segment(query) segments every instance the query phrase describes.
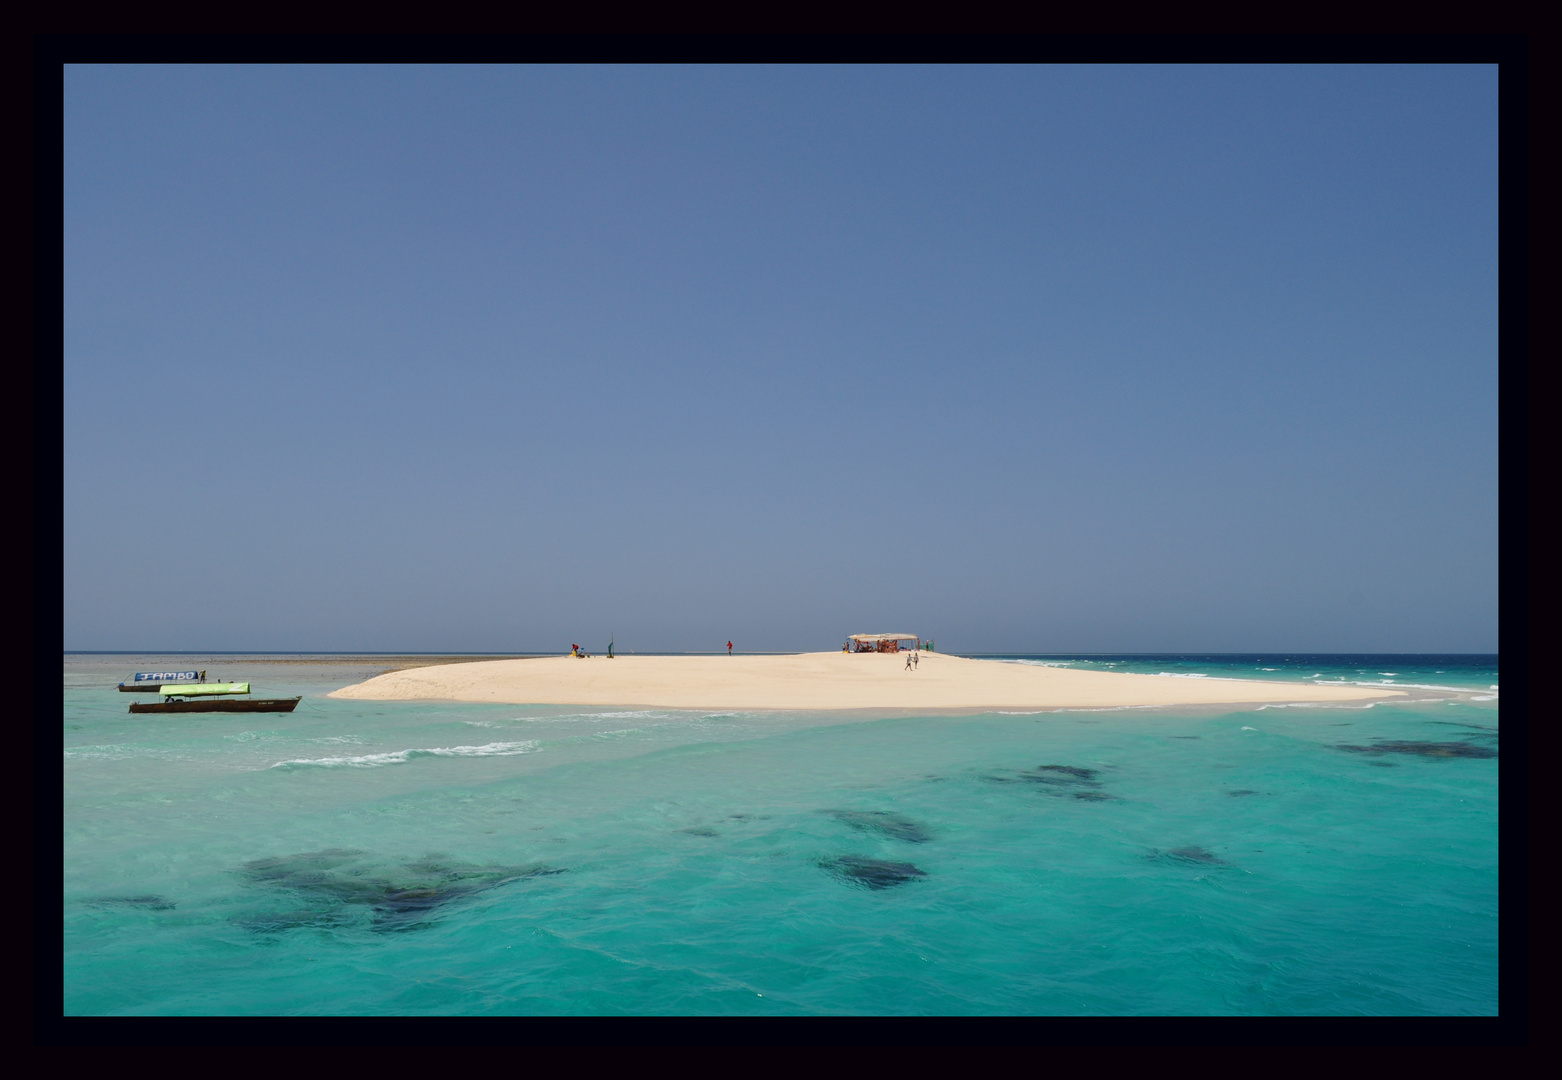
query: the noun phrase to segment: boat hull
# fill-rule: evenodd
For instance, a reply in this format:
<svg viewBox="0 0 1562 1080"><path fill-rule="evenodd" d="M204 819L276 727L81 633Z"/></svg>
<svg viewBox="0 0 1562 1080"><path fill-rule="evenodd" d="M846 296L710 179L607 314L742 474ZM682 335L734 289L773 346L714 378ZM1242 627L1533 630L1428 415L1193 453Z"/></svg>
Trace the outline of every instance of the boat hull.
<svg viewBox="0 0 1562 1080"><path fill-rule="evenodd" d="M291 713L301 699L300 695L292 698L239 700L219 698L183 701L167 701L151 703L131 703L128 710L132 713L185 713L208 712L256 712Z"/></svg>

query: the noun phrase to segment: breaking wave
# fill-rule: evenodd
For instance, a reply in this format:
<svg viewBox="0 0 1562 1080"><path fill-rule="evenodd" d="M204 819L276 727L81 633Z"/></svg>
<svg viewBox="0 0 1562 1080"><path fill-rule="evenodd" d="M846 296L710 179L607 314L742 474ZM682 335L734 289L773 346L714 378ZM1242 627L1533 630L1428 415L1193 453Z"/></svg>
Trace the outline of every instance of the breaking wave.
<svg viewBox="0 0 1562 1080"><path fill-rule="evenodd" d="M510 756L540 751L540 742L532 740L520 742L497 742L479 746L463 746L436 748L413 748L396 752L310 759L294 759L275 763L271 768L289 770L304 768L376 767L404 763L418 758L437 757L471 757Z"/></svg>
<svg viewBox="0 0 1562 1080"><path fill-rule="evenodd" d="M128 745L112 744L78 746L64 749L63 758L101 759L116 760L147 754L143 748Z"/></svg>
<svg viewBox="0 0 1562 1080"><path fill-rule="evenodd" d="M1468 693L1474 688L1436 684L1402 683L1387 681L1356 680L1351 684L1355 685L1399 689L1422 689L1460 693Z"/></svg>
<svg viewBox="0 0 1562 1080"><path fill-rule="evenodd" d="M1320 703L1318 702L1288 702L1284 703L1271 703L1259 705L1256 711L1284 708L1325 709L1367 710L1379 704L1388 704L1384 702L1370 702L1361 704ZM1403 704L1401 701L1394 704Z"/></svg>

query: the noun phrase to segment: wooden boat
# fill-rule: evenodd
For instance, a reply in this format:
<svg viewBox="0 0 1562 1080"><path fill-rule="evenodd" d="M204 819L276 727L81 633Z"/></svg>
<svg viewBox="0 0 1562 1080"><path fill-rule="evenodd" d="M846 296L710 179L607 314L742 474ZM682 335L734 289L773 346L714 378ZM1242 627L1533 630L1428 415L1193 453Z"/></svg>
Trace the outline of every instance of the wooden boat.
<svg viewBox="0 0 1562 1080"><path fill-rule="evenodd" d="M235 712L264 712L285 713L292 712L301 699L301 695L290 698L269 699L247 698L199 698L192 700L169 700L153 703L134 702L128 707L131 713Z"/></svg>
<svg viewBox="0 0 1562 1080"><path fill-rule="evenodd" d="M250 683L163 683L158 690L165 700L154 703L132 703L129 708L130 713L239 712L292 712L302 697L267 699L242 697L250 692Z"/></svg>

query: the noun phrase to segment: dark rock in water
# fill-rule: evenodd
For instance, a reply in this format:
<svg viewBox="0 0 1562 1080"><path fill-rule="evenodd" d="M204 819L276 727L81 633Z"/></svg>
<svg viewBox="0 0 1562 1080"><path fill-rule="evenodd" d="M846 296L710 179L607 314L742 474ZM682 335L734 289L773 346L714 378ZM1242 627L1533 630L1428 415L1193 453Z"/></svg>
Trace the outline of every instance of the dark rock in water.
<svg viewBox="0 0 1562 1080"><path fill-rule="evenodd" d="M1493 758L1499 756L1496 749L1467 742L1385 741L1375 744L1380 750L1391 753L1410 754L1426 757Z"/></svg>
<svg viewBox="0 0 1562 1080"><path fill-rule="evenodd" d="M331 850L257 860L244 864L243 871L254 885L285 889L313 901L316 906L302 914L295 912L285 917L257 916L249 921L253 928L272 930L298 925L317 925L332 918L332 909L355 904L372 912L374 929L407 929L444 904L521 879L563 872L546 866L482 866L453 862L434 855L380 870L362 860L363 852L346 849Z"/></svg>
<svg viewBox="0 0 1562 1080"><path fill-rule="evenodd" d="M704 827L692 827L678 830L681 833L694 836L712 838L720 836L715 830Z"/></svg>
<svg viewBox="0 0 1562 1080"><path fill-rule="evenodd" d="M499 867L483 867L427 860L406 866L425 880L404 887L388 886L373 902L375 929L406 929L418 923L422 917L447 903L475 895L518 880L562 873L561 869L538 865Z"/></svg>
<svg viewBox="0 0 1562 1080"><path fill-rule="evenodd" d="M1229 797L1238 797L1251 796L1259 794L1257 791L1249 789L1239 789L1226 792Z"/></svg>
<svg viewBox="0 0 1562 1080"><path fill-rule="evenodd" d="M832 810L826 812L837 820L859 830L876 833L896 839L916 843L926 842L931 836L920 824L898 813L883 811Z"/></svg>
<svg viewBox="0 0 1562 1080"><path fill-rule="evenodd" d="M1164 851L1156 850L1152 852L1151 858L1165 858L1197 865L1212 866L1224 866L1228 864L1208 850L1197 846L1188 846Z"/></svg>
<svg viewBox="0 0 1562 1080"><path fill-rule="evenodd" d="M1493 758L1498 756L1498 750L1467 741L1457 742L1444 742L1401 740L1380 740L1369 746L1342 744L1337 748L1350 752L1373 754L1391 753L1436 758Z"/></svg>
<svg viewBox="0 0 1562 1080"><path fill-rule="evenodd" d="M1097 770L1081 767L1054 765L1043 765L1032 771L1019 773L1019 779L1035 784L1054 787L1082 787L1097 788L1101 785L1095 778L1098 774Z"/></svg>
<svg viewBox="0 0 1562 1080"><path fill-rule="evenodd" d="M467 895L476 890L431 887L427 888L389 889L373 904L373 929L381 931L410 929L422 924L423 918L444 904Z"/></svg>
<svg viewBox="0 0 1562 1080"><path fill-rule="evenodd" d="M177 906L175 902L159 895L151 894L97 897L84 902L92 906L128 906L160 911L173 909Z"/></svg>
<svg viewBox="0 0 1562 1080"><path fill-rule="evenodd" d="M1494 726L1457 721L1434 721L1429 722L1443 726L1454 726L1459 728L1488 734L1494 737L1500 729Z"/></svg>
<svg viewBox="0 0 1562 1080"><path fill-rule="evenodd" d="M925 872L909 863L895 862L857 856L844 856L819 864L824 868L851 882L877 891L927 876Z"/></svg>
<svg viewBox="0 0 1562 1080"><path fill-rule="evenodd" d="M1093 783L1099 771L1091 768L1057 765L1042 765L1036 770L1036 774L1051 774L1070 777L1075 782Z"/></svg>
<svg viewBox="0 0 1562 1080"><path fill-rule="evenodd" d="M1102 786L1096 778L1099 774L1098 770L1084 767L1060 765L1041 765L1034 770L1007 774L988 774L985 779L1002 783L1024 782L1041 786L1049 794L1060 797L1068 795L1088 801L1106 801L1114 798L1108 795L1072 790L1078 788L1098 788Z"/></svg>

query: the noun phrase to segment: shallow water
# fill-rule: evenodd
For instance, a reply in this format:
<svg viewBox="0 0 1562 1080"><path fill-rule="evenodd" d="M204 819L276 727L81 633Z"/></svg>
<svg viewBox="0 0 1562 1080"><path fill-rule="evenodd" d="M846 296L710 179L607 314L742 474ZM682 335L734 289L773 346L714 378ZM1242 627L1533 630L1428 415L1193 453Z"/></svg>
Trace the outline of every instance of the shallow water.
<svg viewBox="0 0 1562 1080"><path fill-rule="evenodd" d="M854 720L849 714L761 714L336 701L323 694L379 670L371 660L297 666L222 659L221 675L248 678L263 696L306 695L295 714L129 716L115 683L169 658L66 656L64 684L64 1012L91 1014L1492 1014L1497 1013L1497 661L1450 658L1026 658L1032 661L1183 676L1372 680L1419 687L1412 701L1362 706L1100 711Z"/></svg>

